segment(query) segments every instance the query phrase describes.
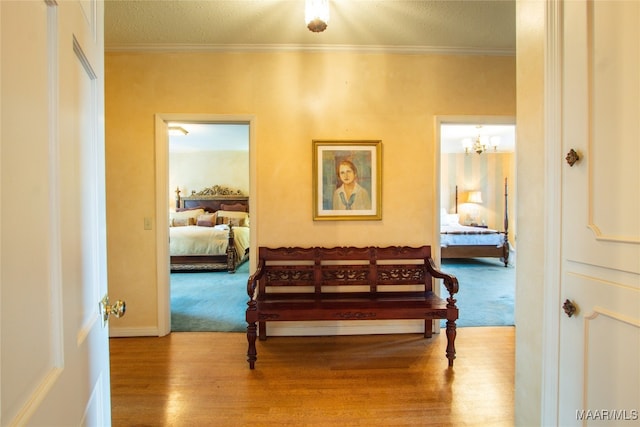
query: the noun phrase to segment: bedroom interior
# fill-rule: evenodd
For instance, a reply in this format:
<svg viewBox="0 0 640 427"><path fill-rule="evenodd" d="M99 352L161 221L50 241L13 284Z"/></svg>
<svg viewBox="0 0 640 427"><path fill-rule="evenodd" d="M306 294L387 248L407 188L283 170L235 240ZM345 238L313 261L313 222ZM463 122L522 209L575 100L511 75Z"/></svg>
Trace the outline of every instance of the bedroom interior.
<svg viewBox="0 0 640 427"><path fill-rule="evenodd" d="M197 326L185 327L194 323L178 321L191 315L184 315L185 307L189 313L206 304L207 310L214 315L221 310L229 295L220 295L220 290L228 289L227 284L232 273L239 275L232 282L237 282L244 274L249 256L250 226L249 215L249 168L248 164L249 124L231 123L201 123L177 122L168 124L169 136L169 189L173 192L168 209L169 221L169 235L171 306L172 330L188 331L199 330ZM197 275L206 272L216 272L207 276L205 287L193 286L203 280ZM217 286L216 299L210 299L207 294L211 286ZM186 291L189 295L189 303L182 303Z"/></svg>
<svg viewBox="0 0 640 427"><path fill-rule="evenodd" d="M489 124L467 123L443 123L440 128L441 142L440 177L440 206L441 244L442 258L491 257L501 258L505 265L510 264L515 254L515 181L515 124L492 124L489 117L478 120ZM495 251L482 247L490 245L502 250ZM477 148L469 149L475 143Z"/></svg>
<svg viewBox="0 0 640 427"><path fill-rule="evenodd" d="M500 305L507 322L513 322L513 304L503 305L515 291L515 219L515 170L515 125L511 123L497 123L495 118L478 118L477 122L442 123L440 129L441 144L440 237L442 266L470 278L469 284L486 284L487 291L495 292L492 303L478 305L478 310L496 310L494 303ZM489 278L484 276L501 265L504 273L494 272L495 276ZM460 291L459 299L474 298L463 294L469 287ZM490 318L494 316L490 313L485 313Z"/></svg>

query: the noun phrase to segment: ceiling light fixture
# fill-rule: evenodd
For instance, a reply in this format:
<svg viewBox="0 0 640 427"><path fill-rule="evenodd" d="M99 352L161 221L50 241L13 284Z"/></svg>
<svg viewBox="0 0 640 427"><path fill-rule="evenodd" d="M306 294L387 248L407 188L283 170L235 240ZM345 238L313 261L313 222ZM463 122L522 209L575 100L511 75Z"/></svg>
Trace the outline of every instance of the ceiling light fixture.
<svg viewBox="0 0 640 427"><path fill-rule="evenodd" d="M168 128L168 132L170 136L183 136L188 134L187 130L180 126L169 126Z"/></svg>
<svg viewBox="0 0 640 427"><path fill-rule="evenodd" d="M464 148L465 154L469 154L472 150L478 154L480 154L487 150L488 147L492 148L495 153L500 142L500 136L494 136L480 135L480 130L479 130L482 126L478 125L478 134L475 140L471 138L465 138L461 141Z"/></svg>
<svg viewBox="0 0 640 427"><path fill-rule="evenodd" d="M329 20L329 0L305 0L305 23L307 24L307 28L311 31L317 33L324 31L327 27Z"/></svg>

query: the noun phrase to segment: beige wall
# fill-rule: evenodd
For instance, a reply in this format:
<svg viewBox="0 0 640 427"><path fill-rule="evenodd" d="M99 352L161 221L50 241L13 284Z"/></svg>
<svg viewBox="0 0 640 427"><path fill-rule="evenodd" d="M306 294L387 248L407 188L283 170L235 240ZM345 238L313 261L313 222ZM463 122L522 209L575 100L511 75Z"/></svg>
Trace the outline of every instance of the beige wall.
<svg viewBox="0 0 640 427"><path fill-rule="evenodd" d="M169 194L170 208L175 208L176 188L180 188L181 196L189 196L194 191L198 192L215 185L226 187L233 191L238 190L244 195L249 195L249 153L245 151L201 151L197 152L181 152L169 154Z"/></svg>
<svg viewBox="0 0 640 427"><path fill-rule="evenodd" d="M146 330L157 325L156 233L143 228L144 217L152 217L155 211L154 113L184 113L253 115L256 165L252 216L259 217L258 245L417 245L433 243L437 212L435 121L436 115L515 115L515 57L506 57L337 53L117 53L106 54L106 102L108 269L111 294L128 302L128 314L110 327ZM380 139L383 145L382 186L382 221L312 221L311 139Z"/></svg>

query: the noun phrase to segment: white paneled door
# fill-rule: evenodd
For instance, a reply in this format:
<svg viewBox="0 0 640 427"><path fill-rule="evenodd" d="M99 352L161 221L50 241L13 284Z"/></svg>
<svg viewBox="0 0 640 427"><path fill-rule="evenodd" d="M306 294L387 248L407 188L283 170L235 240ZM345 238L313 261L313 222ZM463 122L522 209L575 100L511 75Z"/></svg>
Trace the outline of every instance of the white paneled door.
<svg viewBox="0 0 640 427"><path fill-rule="evenodd" d="M640 402L640 1L563 1L563 21L562 137L564 153L568 155L562 170L562 253L560 299L564 305L560 319L558 386L558 425L639 425ZM571 149L579 159L570 167Z"/></svg>
<svg viewBox="0 0 640 427"><path fill-rule="evenodd" d="M4 0L0 2L1 82L1 262L1 420L0 425L65 426L69 425L110 426L110 398L108 328L99 304L107 292L104 147L103 6L101 1L85 0L69 1L43 0L21 1Z"/></svg>

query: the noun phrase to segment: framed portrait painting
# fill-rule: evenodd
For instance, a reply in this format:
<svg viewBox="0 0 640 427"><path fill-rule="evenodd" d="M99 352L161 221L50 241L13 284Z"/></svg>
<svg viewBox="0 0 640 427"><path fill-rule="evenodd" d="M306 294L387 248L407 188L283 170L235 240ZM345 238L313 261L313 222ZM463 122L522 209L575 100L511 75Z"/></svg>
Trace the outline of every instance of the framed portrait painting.
<svg viewBox="0 0 640 427"><path fill-rule="evenodd" d="M356 141L329 141L313 140L313 210L314 220L378 220L382 219L381 208L381 164L381 141L370 140Z"/></svg>

